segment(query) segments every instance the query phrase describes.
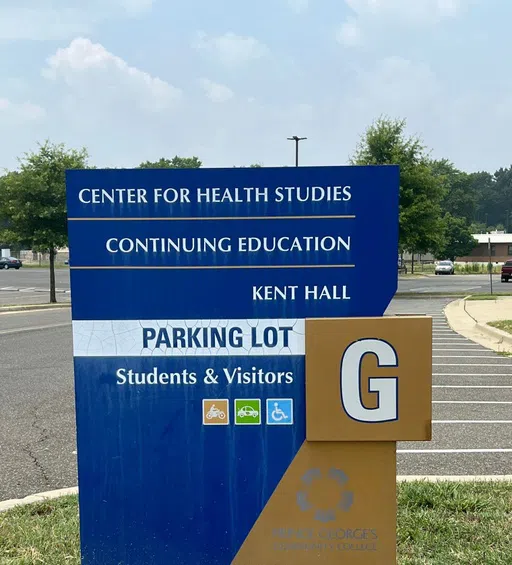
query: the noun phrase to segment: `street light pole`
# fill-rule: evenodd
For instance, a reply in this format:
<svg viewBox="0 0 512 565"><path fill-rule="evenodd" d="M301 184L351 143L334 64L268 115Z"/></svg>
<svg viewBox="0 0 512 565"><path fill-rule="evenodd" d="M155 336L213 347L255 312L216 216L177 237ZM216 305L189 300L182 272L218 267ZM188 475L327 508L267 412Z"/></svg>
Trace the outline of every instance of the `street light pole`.
<svg viewBox="0 0 512 565"><path fill-rule="evenodd" d="M491 239L492 238L488 237L488 246L489 262L488 267L490 279L490 285L491 295L493 295L493 278L492 253Z"/></svg>
<svg viewBox="0 0 512 565"><path fill-rule="evenodd" d="M295 141L296 149L296 153L295 166L298 167L299 165L299 142L307 139L307 137L302 137L295 136L287 138L288 140Z"/></svg>

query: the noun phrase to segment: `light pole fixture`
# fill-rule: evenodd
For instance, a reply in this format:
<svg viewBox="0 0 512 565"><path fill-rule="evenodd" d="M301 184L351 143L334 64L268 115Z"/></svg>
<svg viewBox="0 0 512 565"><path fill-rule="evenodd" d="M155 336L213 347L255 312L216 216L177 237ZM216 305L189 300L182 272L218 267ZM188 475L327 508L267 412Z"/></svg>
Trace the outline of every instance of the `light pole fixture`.
<svg viewBox="0 0 512 565"><path fill-rule="evenodd" d="M296 152L295 165L297 168L299 165L299 142L307 139L307 137L303 137L293 136L286 139L289 139L287 140L295 141L296 148Z"/></svg>

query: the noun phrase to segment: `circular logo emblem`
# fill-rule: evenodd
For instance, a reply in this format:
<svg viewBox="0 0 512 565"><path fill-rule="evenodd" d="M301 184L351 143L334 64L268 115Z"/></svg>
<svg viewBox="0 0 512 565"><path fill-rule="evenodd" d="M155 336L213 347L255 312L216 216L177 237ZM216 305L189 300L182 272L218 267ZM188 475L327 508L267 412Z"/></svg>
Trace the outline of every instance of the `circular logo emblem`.
<svg viewBox="0 0 512 565"><path fill-rule="evenodd" d="M338 512L347 512L352 506L354 499L354 492L346 490L345 486L348 481L347 475L341 469L331 468L327 474L322 474L321 469L312 469L306 472L300 480L304 484L304 488L298 492L296 497L299 508L304 512L313 512L315 520L321 522L330 522L335 520ZM327 481L325 480L334 481L338 486L338 491L337 495L334 499L334 504L329 508L319 508L310 502L310 490L320 481Z"/></svg>

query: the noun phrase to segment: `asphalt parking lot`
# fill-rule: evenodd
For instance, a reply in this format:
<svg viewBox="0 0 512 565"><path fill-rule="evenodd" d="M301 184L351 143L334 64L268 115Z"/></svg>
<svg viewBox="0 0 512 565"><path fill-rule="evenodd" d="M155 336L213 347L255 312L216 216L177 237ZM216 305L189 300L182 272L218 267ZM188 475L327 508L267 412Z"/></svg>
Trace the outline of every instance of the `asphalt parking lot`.
<svg viewBox="0 0 512 565"><path fill-rule="evenodd" d="M443 311L449 299L397 300L392 303L387 313L419 313L433 316L433 441L404 443L398 444L398 474L403 475L512 475L512 358L501 356L453 332L447 324Z"/></svg>
<svg viewBox="0 0 512 565"><path fill-rule="evenodd" d="M77 485L71 331L69 309L0 315L0 447L2 454L0 461L0 500L24 496L38 492ZM434 317L433 442L399 443L398 474L403 475L510 475L512 467L512 358L503 357L454 333L447 325L443 310L449 299L426 298L422 299L395 299L387 313L420 313Z"/></svg>

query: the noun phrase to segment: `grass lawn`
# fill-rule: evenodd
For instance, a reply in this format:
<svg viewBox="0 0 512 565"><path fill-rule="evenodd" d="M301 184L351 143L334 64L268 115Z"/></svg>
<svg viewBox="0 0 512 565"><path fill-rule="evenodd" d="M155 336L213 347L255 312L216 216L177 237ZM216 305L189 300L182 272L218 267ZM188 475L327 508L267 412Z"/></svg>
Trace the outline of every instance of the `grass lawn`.
<svg viewBox="0 0 512 565"><path fill-rule="evenodd" d="M501 320L503 321L499 321L489 322L488 325L489 325L496 328L501 330L512 334L512 320Z"/></svg>
<svg viewBox="0 0 512 565"><path fill-rule="evenodd" d="M400 483L399 487L398 536L398 565L512 565L512 483ZM78 520L77 498L73 496L13 509L0 515L0 565L79 565Z"/></svg>

